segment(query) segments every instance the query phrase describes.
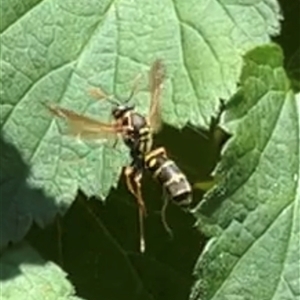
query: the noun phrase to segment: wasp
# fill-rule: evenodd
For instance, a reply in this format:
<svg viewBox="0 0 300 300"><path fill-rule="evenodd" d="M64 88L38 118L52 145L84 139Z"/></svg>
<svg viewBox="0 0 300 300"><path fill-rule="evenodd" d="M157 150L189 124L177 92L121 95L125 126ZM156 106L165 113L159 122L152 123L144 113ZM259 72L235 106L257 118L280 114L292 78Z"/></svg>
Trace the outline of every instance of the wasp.
<svg viewBox="0 0 300 300"><path fill-rule="evenodd" d="M146 215L146 209L142 195L141 188L141 180L144 171L149 171L160 183L166 191L169 198L179 205L185 205L191 203L191 187L186 177L174 162L168 158L165 149L161 147L153 150L153 135L159 132L162 127L161 110L160 102L162 91L165 72L164 66L160 60L156 60L152 65L149 72L150 106L148 114L144 116L138 113L135 108L130 102L137 90L137 81L136 79L130 95L124 103L122 103L110 97L100 89L94 89L90 91L92 95L100 99L105 99L113 104L112 112L113 122L109 123L102 122L58 106L46 104L51 113L66 120L71 134L84 138L88 137L97 138L121 138L125 144L129 149L132 160L131 164L125 167L125 175L127 188L136 198L139 209L140 239L140 249L143 253L145 249L144 231L143 220Z"/></svg>

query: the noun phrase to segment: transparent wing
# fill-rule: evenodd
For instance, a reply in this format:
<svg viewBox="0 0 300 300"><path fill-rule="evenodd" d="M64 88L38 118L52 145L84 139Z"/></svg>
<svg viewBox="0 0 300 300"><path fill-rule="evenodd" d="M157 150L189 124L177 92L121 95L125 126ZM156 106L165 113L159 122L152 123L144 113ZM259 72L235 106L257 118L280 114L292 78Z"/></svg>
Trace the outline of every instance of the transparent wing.
<svg viewBox="0 0 300 300"><path fill-rule="evenodd" d="M154 132L158 132L161 128L162 124L161 115L161 109L160 102L161 94L163 86L163 82L165 75L165 70L164 66L160 60L156 60L153 64L150 70L149 75L149 81L151 98L149 116L150 125Z"/></svg>
<svg viewBox="0 0 300 300"><path fill-rule="evenodd" d="M115 123L104 123L82 115L67 109L53 105L45 104L49 111L54 115L58 117L63 118L67 121L68 127L68 134L79 136L85 138L100 139L100 138L104 139L111 138L116 138L117 134L122 132L122 128Z"/></svg>

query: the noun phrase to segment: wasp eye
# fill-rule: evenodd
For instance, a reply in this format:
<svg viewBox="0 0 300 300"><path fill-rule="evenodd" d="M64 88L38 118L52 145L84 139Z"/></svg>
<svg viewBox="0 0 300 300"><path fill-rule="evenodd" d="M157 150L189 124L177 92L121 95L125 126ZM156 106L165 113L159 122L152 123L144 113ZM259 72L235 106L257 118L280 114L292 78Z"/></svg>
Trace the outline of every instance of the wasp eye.
<svg viewBox="0 0 300 300"><path fill-rule="evenodd" d="M121 112L118 108L114 108L113 110L112 108L112 114L116 119L120 117L121 116Z"/></svg>

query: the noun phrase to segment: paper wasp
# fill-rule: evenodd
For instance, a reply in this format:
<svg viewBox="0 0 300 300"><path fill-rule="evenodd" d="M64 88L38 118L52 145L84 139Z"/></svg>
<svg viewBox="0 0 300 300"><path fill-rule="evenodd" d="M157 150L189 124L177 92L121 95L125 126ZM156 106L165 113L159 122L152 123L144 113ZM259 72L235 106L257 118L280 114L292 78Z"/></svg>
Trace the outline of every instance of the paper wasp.
<svg viewBox="0 0 300 300"><path fill-rule="evenodd" d="M152 65L149 73L150 97L150 108L147 116L143 116L135 110L135 106L129 104L136 91L137 84L135 83L129 98L123 104L111 98L100 89L96 89L92 90L92 94L99 99L105 99L113 104L112 114L114 121L110 123L104 123L76 113L67 109L52 105L46 105L51 112L55 115L66 119L70 129L70 133L83 138L87 137L98 138L120 137L129 148L132 161L130 165L125 167L125 171L126 183L129 190L135 197L137 201L139 209L140 237L140 249L143 253L145 248L143 218L146 216L146 210L141 190L141 181L144 170L147 170L157 179L166 191L169 198L179 205L185 205L191 203L191 187L185 176L173 161L168 158L164 148L153 149L153 134L157 133L161 128L162 124L160 106L160 100L162 91L164 76L164 66L160 60L156 60Z"/></svg>

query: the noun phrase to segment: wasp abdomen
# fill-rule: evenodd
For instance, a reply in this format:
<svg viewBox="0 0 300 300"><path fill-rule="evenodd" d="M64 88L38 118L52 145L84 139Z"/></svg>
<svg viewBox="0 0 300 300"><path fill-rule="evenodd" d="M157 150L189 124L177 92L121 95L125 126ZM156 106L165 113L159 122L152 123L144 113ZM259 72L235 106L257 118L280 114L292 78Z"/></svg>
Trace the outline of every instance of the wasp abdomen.
<svg viewBox="0 0 300 300"><path fill-rule="evenodd" d="M163 148L158 148L148 154L145 158L145 163L146 167L159 182L166 190L170 198L177 204L181 206L190 205L192 198L191 200L192 189L186 177L179 168L174 161L170 160L167 156Z"/></svg>

